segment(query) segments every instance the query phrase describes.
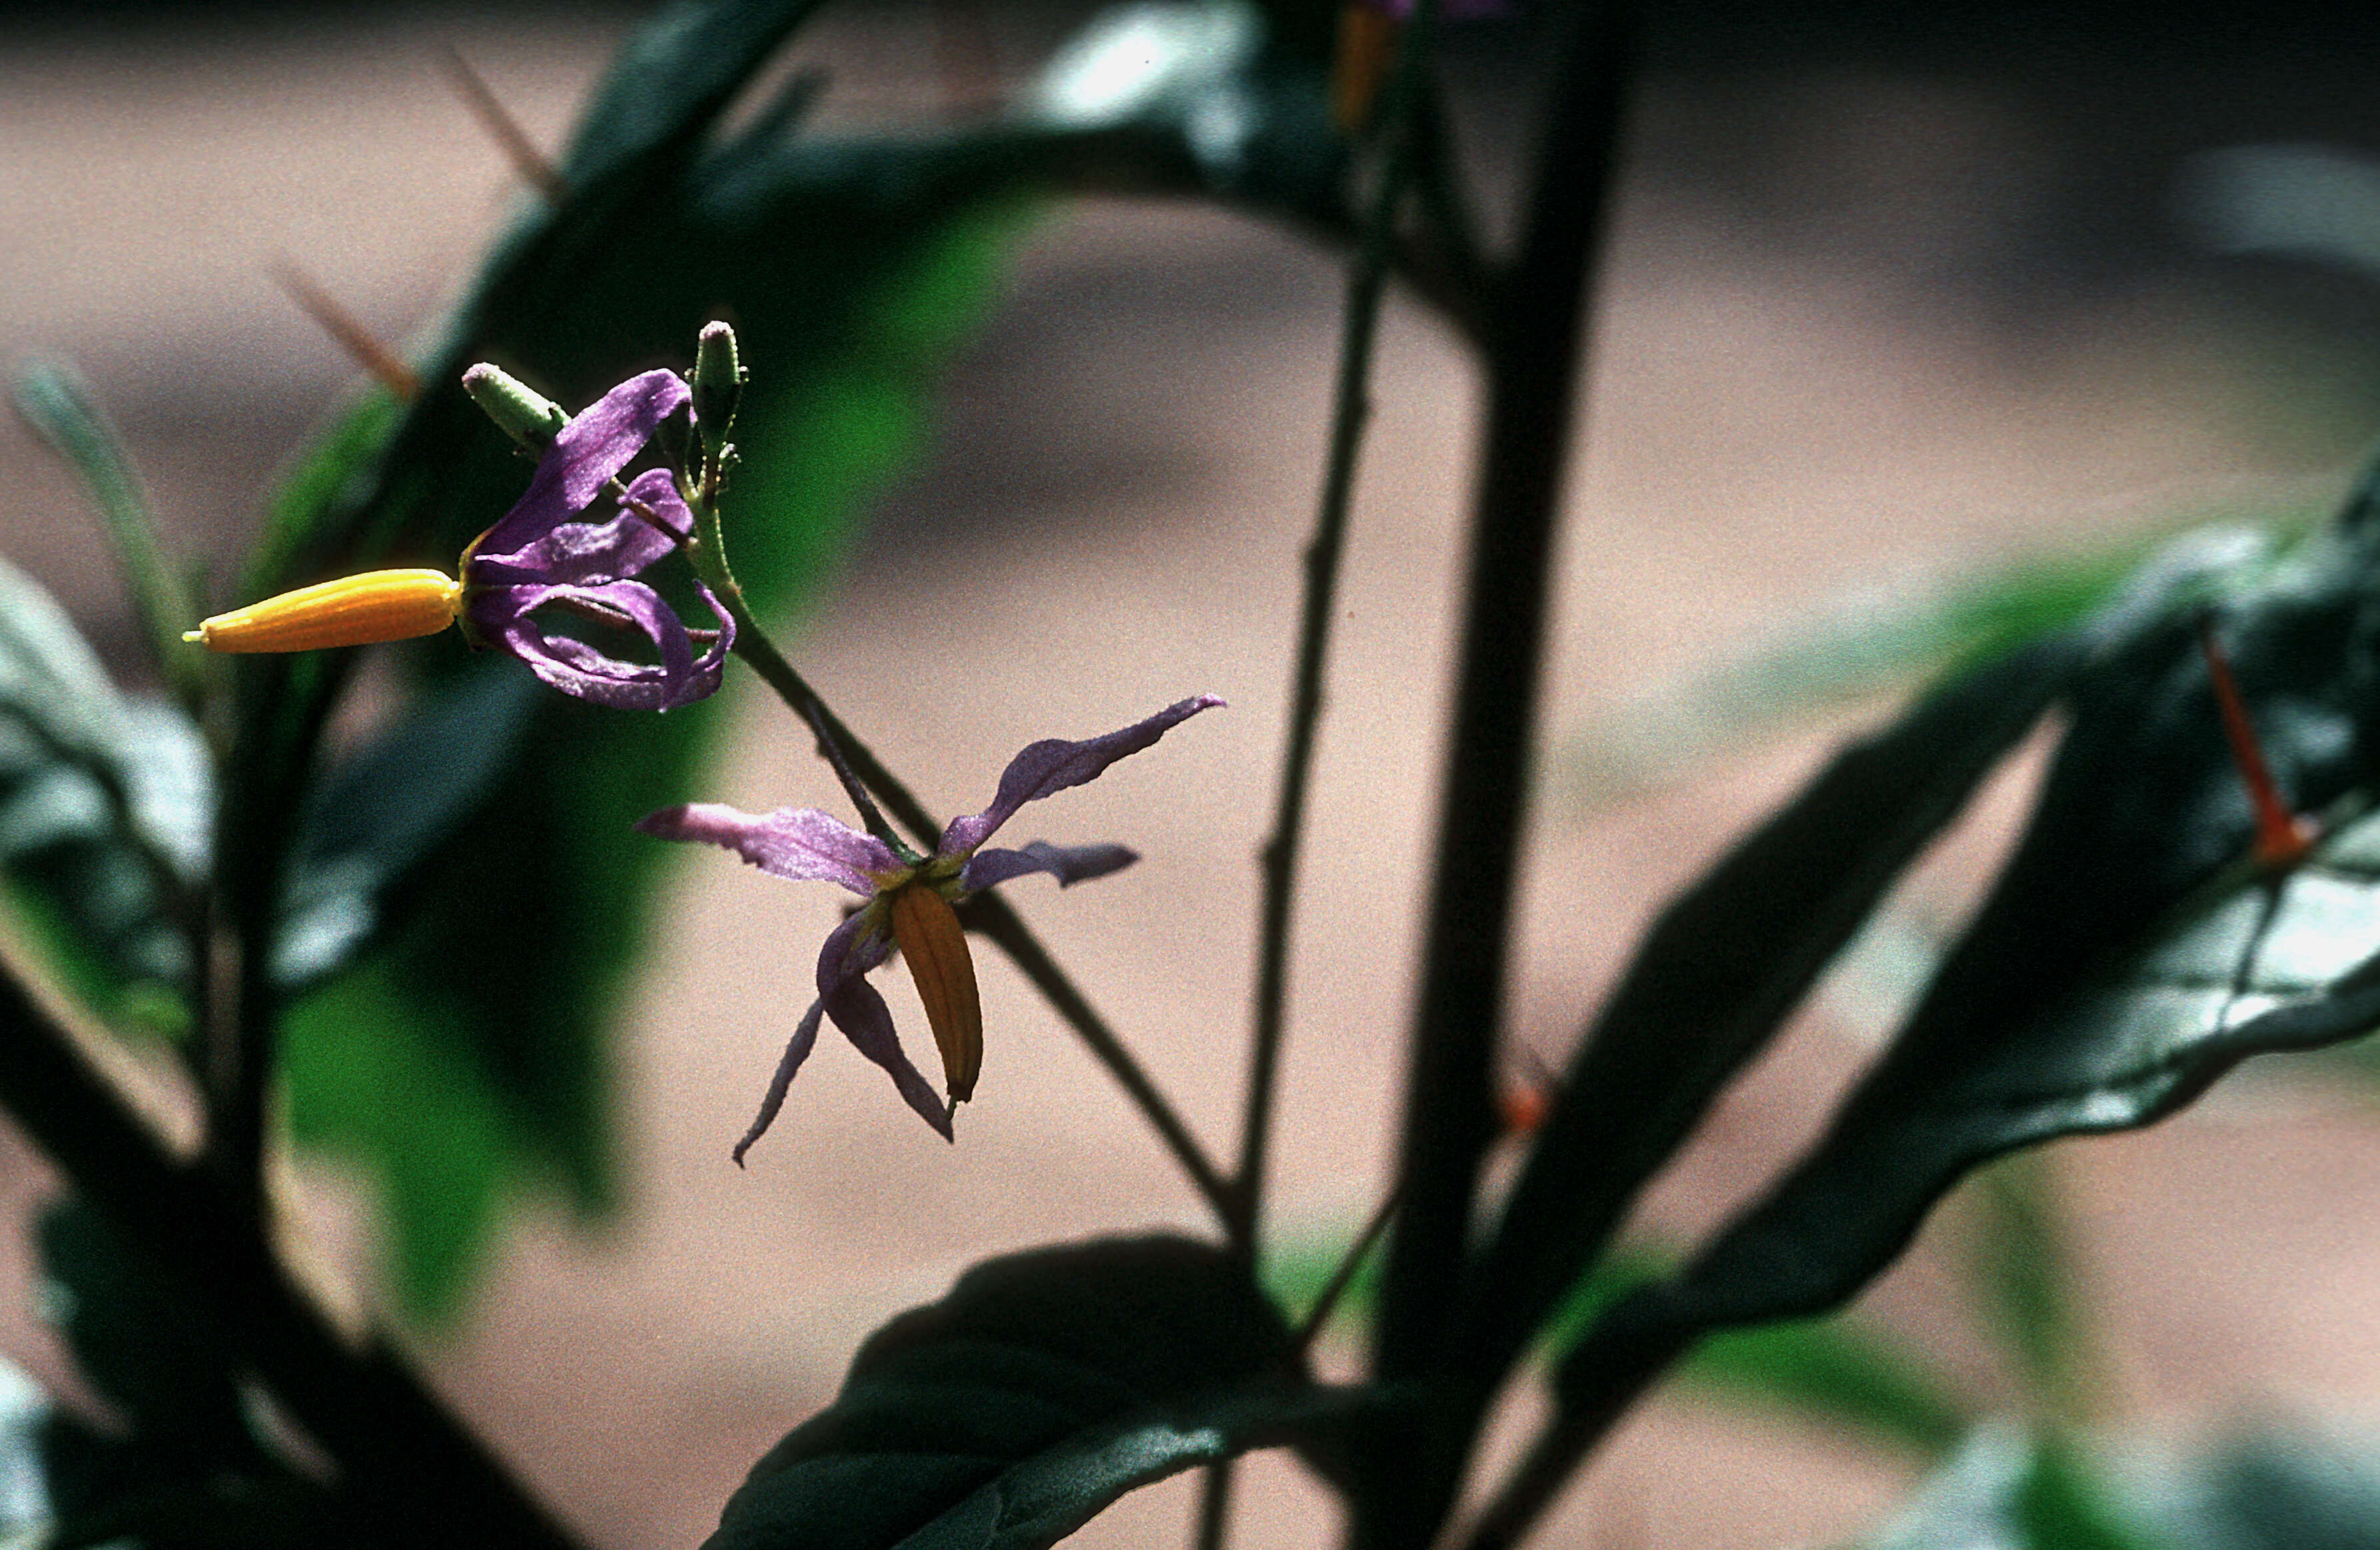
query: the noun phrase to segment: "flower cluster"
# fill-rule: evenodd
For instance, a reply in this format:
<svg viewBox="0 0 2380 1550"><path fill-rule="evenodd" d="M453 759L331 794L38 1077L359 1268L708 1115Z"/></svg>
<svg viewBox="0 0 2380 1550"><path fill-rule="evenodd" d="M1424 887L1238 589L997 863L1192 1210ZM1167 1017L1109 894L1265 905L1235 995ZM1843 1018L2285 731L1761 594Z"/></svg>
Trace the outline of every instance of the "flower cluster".
<svg viewBox="0 0 2380 1550"><path fill-rule="evenodd" d="M981 1065L981 1019L973 966L953 907L982 890L1029 873L1050 873L1062 886L1115 872L1136 859L1134 852L1113 843L1062 847L1037 842L1017 849L984 848L990 838L1026 803L1091 781L1116 761L1150 746L1179 722L1224 702L1210 694L1184 700L1119 731L1084 741L1044 740L1028 745L1009 763L986 810L951 821L931 855L920 855L813 808L786 808L758 816L711 803L680 805L651 814L638 827L661 838L716 843L777 878L836 882L865 902L823 941L815 970L818 995L792 1034L756 1120L734 1150L737 1162L774 1119L791 1081L815 1043L822 1017L832 1021L861 1053L888 1072L902 1096L936 1132L950 1140L955 1105L970 1097ZM944 1066L946 1099L938 1096L902 1049L886 1002L864 976L898 950L909 965Z"/></svg>
<svg viewBox="0 0 2380 1550"><path fill-rule="evenodd" d="M464 551L454 578L433 570L375 571L297 590L205 621L185 637L221 652L292 651L409 638L459 624L468 640L516 656L548 684L577 697L623 709L667 710L704 698L720 687L735 623L706 586L695 584L719 623L701 643L651 586L635 577L690 538L693 519L671 469L653 467L619 488L614 482L668 418L689 406L691 389L675 373L655 369L624 381L554 433L522 499ZM641 632L660 657L656 663L623 660L571 636L549 632L540 616L565 612L615 629ZM608 490L611 509L588 518Z"/></svg>

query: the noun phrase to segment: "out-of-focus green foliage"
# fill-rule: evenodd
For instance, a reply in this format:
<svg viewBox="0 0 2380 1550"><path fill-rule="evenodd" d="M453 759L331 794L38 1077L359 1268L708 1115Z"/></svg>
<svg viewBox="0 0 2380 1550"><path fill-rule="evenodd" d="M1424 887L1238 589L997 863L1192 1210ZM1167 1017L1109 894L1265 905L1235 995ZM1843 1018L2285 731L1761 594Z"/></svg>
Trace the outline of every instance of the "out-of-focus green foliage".
<svg viewBox="0 0 2380 1550"><path fill-rule="evenodd" d="M61 977L104 1020L120 1026L178 1035L192 1023L187 992L193 958L184 914L209 870L212 783L204 743L187 718L165 703L121 696L88 644L49 594L26 575L0 561L0 860L18 914Z"/></svg>
<svg viewBox="0 0 2380 1550"><path fill-rule="evenodd" d="M99 1427L67 1411L51 1409L37 1427L42 1479L49 1516L40 1543L63 1546L132 1543L156 1550L245 1545L269 1550L376 1543L370 1525L350 1517L335 1494L266 1447L252 1423L234 1358L201 1310L164 1276L145 1250L95 1211L70 1200L50 1207L38 1228L49 1312L70 1346L81 1374L115 1409L121 1427Z"/></svg>

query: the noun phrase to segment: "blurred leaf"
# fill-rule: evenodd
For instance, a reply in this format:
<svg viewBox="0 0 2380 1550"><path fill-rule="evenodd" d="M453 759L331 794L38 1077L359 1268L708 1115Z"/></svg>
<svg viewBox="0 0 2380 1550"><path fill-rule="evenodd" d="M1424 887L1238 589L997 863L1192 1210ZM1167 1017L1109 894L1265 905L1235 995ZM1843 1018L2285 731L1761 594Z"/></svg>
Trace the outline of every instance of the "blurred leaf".
<svg viewBox="0 0 2380 1550"><path fill-rule="evenodd" d="M2086 1326L2088 1298L2081 1288L2067 1239L2055 1171L2046 1155L2013 1156L1979 1173L1969 1194L1975 1207L1973 1238L1966 1247L1967 1282L1986 1323L2014 1359L2039 1419L2079 1421L2095 1412L2091 1399L2098 1386L2098 1352Z"/></svg>
<svg viewBox="0 0 2380 1550"><path fill-rule="evenodd" d="M2070 1441L2055 1434L2035 1438L2007 1425L1977 1430L1958 1457L1927 1480L1908 1506L1881 1532L1862 1542L1864 1550L2160 1550L2168 1542L2153 1533L2141 1512L2095 1471Z"/></svg>
<svg viewBox="0 0 2380 1550"><path fill-rule="evenodd" d="M178 692L185 705L196 705L200 690L201 659L182 645L180 633L197 622L198 612L184 582L164 553L153 514L114 429L99 410L79 373L64 362L43 360L21 369L16 381L16 406L33 430L77 470L111 539L155 671Z"/></svg>
<svg viewBox="0 0 2380 1550"><path fill-rule="evenodd" d="M1840 1315L1728 1331L1704 1343L1683 1360L1675 1373L1681 1382L1731 1401L1779 1404L1818 1420L1856 1430L1926 1457L1945 1453L1967 1433L1975 1419L1973 1409L1909 1348L1862 1329Z"/></svg>
<svg viewBox="0 0 2380 1550"><path fill-rule="evenodd" d="M35 1419L41 1462L38 1483L18 1482L16 1494L36 1495L48 1516L40 1543L67 1546L128 1542L161 1550L250 1545L261 1548L369 1544L375 1537L349 1518L334 1495L260 1445L226 1343L141 1246L89 1206L69 1200L48 1208L36 1229L48 1284L44 1302L87 1380L117 1409L121 1429L102 1429L64 1411L50 1411Z"/></svg>
<svg viewBox="0 0 2380 1550"><path fill-rule="evenodd" d="M706 1550L1026 1550L1056 1543L1124 1492L1193 1466L1308 1435L1338 1419L1347 1402L1306 1382L1281 1317L1226 1252L1182 1238L1154 1237L1031 1251L973 1267L942 1302L901 1315L861 1346L835 1404L795 1430L762 1459L728 1504Z"/></svg>
<svg viewBox="0 0 2380 1550"><path fill-rule="evenodd" d="M2273 879L2245 863L2251 827L2245 793L2220 732L2192 618L2142 614L2076 682L2069 729L2017 853L1895 1042L1849 1096L1815 1150L1712 1241L1682 1275L1626 1301L1563 1363L1565 1402L1592 1408L1642 1357L1713 1329L1824 1310L1846 1300L1897 1254L1935 1199L1966 1170L1987 1158L2063 1134L2130 1129L2170 1113L2249 1053L2332 1043L2380 1026L2380 817L2355 817L2374 798L2380 734L2380 511L2361 493L2339 522L2275 566L2239 577L2221 599L2218 625L2279 779L2303 806L2330 814L2334 834L2305 866Z"/></svg>
<svg viewBox="0 0 2380 1550"><path fill-rule="evenodd" d="M364 1169L378 1186L392 1287L403 1310L417 1319L438 1323L457 1312L472 1268L490 1241L504 1187L545 1150L533 1130L537 1111L500 1087L498 1075L468 1058L470 1029L439 1022L457 1017L454 1003L397 976L395 954L383 954L331 981L298 1005L285 1022L282 1055L290 1100L291 1133L299 1144L342 1156Z"/></svg>
<svg viewBox="0 0 2380 1550"><path fill-rule="evenodd" d="M1797 797L1664 911L1574 1057L1511 1193L1478 1277L1461 1360L1479 1374L1500 1373L1601 1252L1645 1181L1676 1151L1719 1088L1757 1054L1900 873L2058 694L2086 652L2082 636L2063 634L2022 649L1937 691L1885 728L1851 745Z"/></svg>
<svg viewBox="0 0 2380 1550"><path fill-rule="evenodd" d="M2009 1513L2023 1544L2034 1550L2159 1550L2162 1541L2135 1526L2110 1500L2107 1490L2069 1443L2053 1434L2035 1445L2030 1471L2017 1487Z"/></svg>
<svg viewBox="0 0 2380 1550"><path fill-rule="evenodd" d="M344 760L315 789L300 822L287 910L275 961L275 977L285 989L299 989L338 968L370 936L379 922L384 894L482 805L498 776L516 759L541 687L508 660L483 659L437 686L364 748Z"/></svg>
<svg viewBox="0 0 2380 1550"><path fill-rule="evenodd" d="M2168 522L2109 543L1989 569L1913 588L1875 587L1833 603L1733 659L1650 689L1568 736L1555 756L1560 775L1581 800L1595 805L1621 800L1703 769L1709 760L1746 750L1825 708L1862 700L1930 675L1956 675L2054 630L2078 624L2102 606L2152 553L2173 545L2175 524ZM2297 537L2314 526L2315 514L2287 512L2253 529L2231 525L2202 528L2186 541L2216 553L2228 549L2244 556L2264 551L2267 532Z"/></svg>
<svg viewBox="0 0 2380 1550"><path fill-rule="evenodd" d="M48 593L24 574L0 561L0 857L18 914L51 963L92 1009L111 1021L176 1033L188 1024L189 951L174 915L182 893L204 876L208 864L213 781L203 741L186 718L164 703L128 699L117 693L91 648Z"/></svg>
<svg viewBox="0 0 2380 1550"><path fill-rule="evenodd" d="M2170 1457L2126 1472L2131 1498L2171 1544L2217 1550L2380 1550L2380 1442L2367 1429L2302 1423L2288 1427L2270 1423L2220 1440L2201 1457Z"/></svg>

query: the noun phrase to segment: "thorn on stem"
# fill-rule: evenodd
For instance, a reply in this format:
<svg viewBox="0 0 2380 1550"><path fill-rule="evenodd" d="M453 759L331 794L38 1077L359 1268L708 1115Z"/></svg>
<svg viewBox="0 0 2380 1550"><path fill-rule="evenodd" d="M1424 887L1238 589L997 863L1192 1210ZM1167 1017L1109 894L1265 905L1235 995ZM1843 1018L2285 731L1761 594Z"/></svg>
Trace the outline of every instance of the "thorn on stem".
<svg viewBox="0 0 2380 1550"><path fill-rule="evenodd" d="M2318 837L2318 826L2311 817L2293 813L2273 777L2210 614L2202 614L2197 624L2214 695L2231 752L2248 792L2256 829L2250 857L2258 869L2271 874L2285 871L2302 862Z"/></svg>
<svg viewBox="0 0 2380 1550"><path fill-rule="evenodd" d="M477 121L503 151L518 176L550 201L560 204L567 193L566 185L554 163L540 150L491 89L451 43L441 47L438 57L449 82Z"/></svg>
<svg viewBox="0 0 2380 1550"><path fill-rule="evenodd" d="M270 272L285 293L357 363L402 400L409 401L419 395L419 379L397 354L285 256L271 260Z"/></svg>

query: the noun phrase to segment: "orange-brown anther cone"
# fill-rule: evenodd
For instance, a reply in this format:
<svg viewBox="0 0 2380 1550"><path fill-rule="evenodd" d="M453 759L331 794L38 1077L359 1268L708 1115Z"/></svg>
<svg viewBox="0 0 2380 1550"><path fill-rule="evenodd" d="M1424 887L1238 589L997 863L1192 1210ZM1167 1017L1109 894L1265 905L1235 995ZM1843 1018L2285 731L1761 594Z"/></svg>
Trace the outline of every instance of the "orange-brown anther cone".
<svg viewBox="0 0 2380 1550"><path fill-rule="evenodd" d="M946 1091L953 1103L969 1100L980 1070L982 1052L982 1019L977 983L965 934L950 904L929 887L915 883L896 890L889 902L890 923L901 953L908 965L942 1060Z"/></svg>

